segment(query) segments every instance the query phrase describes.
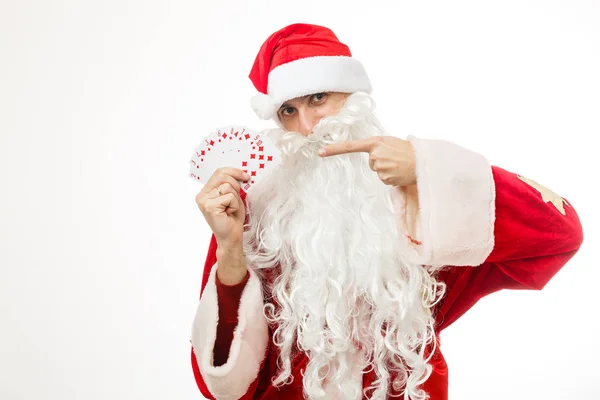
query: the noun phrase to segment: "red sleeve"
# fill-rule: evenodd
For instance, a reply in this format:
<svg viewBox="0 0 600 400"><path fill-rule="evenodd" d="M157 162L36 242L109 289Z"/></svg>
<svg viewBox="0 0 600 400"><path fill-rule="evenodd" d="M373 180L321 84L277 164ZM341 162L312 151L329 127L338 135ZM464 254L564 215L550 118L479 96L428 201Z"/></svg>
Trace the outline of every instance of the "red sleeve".
<svg viewBox="0 0 600 400"><path fill-rule="evenodd" d="M526 289L541 290L550 280L577 252L583 240L582 228L577 213L570 203L533 181L497 167L492 167L493 176L496 189L494 232L494 247L484 263L476 267L447 267L439 272L438 279L447 284L446 294L439 304L437 313L438 330L442 330L461 316L482 297L502 289Z"/></svg>
<svg viewBox="0 0 600 400"><path fill-rule="evenodd" d="M220 282L217 277L216 281L217 293L219 304L219 319L217 327L217 335L213 352L215 366L223 365L227 360L233 338L233 334L238 322L238 311L241 295L248 281L250 275L248 272L243 281L235 285L226 285ZM201 290L201 297L208 280L211 270L217 261L216 257L217 243L214 235L212 235L204 267ZM193 347L191 350L191 360L193 373L198 387L202 395L208 399L215 400L208 388L201 375ZM243 400L251 399L254 392L258 384L258 379L253 382Z"/></svg>
<svg viewBox="0 0 600 400"><path fill-rule="evenodd" d="M234 332L238 322L238 311L242 293L249 279L250 275L249 272L241 283L229 286L222 283L217 278L215 282L216 284L219 309L219 320L217 326L217 335L213 352L215 366L223 365L227 360L233 337ZM216 237L212 235L204 265L200 293L201 297L208 282L211 272L217 261L216 253L217 247ZM198 387L202 395L208 399L215 400L215 398L210 392L200 372L196 357L193 348L191 350L191 361L193 374ZM239 400L251 400L259 384L260 374L250 386L245 395ZM245 204L245 193L240 190L240 195Z"/></svg>
<svg viewBox="0 0 600 400"><path fill-rule="evenodd" d="M214 356L214 366L224 365L228 358L234 331L238 323L238 310L242 293L250 276L249 271L243 280L239 283L235 285L226 285L220 282L217 275L216 281L217 293L219 304L219 318L217 328L217 334L213 352Z"/></svg>

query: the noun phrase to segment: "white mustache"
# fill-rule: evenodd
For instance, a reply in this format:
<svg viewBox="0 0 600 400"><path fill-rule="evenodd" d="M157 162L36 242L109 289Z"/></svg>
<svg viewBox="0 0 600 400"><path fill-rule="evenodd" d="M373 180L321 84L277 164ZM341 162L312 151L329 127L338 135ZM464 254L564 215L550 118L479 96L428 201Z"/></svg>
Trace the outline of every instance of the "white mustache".
<svg viewBox="0 0 600 400"><path fill-rule="evenodd" d="M318 157L317 151L324 146L335 143L350 140L351 132L352 127L358 122L371 115L375 108L375 104L371 97L364 93L357 92L348 97L344 106L337 115L325 117L313 128L313 132L309 135L305 136L298 132L288 131L281 129L273 129L265 132L272 139L281 152L283 158L296 157L303 157L307 158Z"/></svg>

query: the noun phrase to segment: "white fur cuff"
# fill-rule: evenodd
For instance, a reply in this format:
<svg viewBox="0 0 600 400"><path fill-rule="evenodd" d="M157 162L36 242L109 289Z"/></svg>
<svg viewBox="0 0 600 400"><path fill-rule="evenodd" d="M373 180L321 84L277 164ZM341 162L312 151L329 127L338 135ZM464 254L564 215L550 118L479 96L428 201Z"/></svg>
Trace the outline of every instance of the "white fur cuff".
<svg viewBox="0 0 600 400"><path fill-rule="evenodd" d="M495 200L495 187L491 166L483 156L447 141L422 139L410 135L408 139L415 149L418 196L418 202L410 198L410 194L401 188L393 188L392 192L400 217L401 230L419 242L410 246L412 259L419 264L437 266L449 265L460 266L477 266L484 262L494 247ZM410 204L419 204L418 210Z"/></svg>
<svg viewBox="0 0 600 400"><path fill-rule="evenodd" d="M261 365L266 353L269 338L268 333L268 325L263 313L263 300L261 282L251 269L249 279L242 293L238 314L238 325L235 330L227 362L220 366L213 366L213 352L216 336L218 317L218 303L216 286L215 282L217 265L212 268L209 279L201 297L193 324L191 339L200 373L212 395L219 400L238 399L244 395L253 381L257 378Z"/></svg>

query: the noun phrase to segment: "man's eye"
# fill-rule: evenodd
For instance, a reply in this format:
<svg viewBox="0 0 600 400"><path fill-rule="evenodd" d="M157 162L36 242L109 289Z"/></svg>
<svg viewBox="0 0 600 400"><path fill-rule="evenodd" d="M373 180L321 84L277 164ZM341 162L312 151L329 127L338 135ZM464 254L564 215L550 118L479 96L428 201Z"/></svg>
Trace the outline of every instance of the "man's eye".
<svg viewBox="0 0 600 400"><path fill-rule="evenodd" d="M283 115L287 116L291 115L295 111L293 107L287 107L283 109L282 112Z"/></svg>
<svg viewBox="0 0 600 400"><path fill-rule="evenodd" d="M319 102L323 100L326 96L326 93L318 93L314 95L313 96L313 101L315 102Z"/></svg>

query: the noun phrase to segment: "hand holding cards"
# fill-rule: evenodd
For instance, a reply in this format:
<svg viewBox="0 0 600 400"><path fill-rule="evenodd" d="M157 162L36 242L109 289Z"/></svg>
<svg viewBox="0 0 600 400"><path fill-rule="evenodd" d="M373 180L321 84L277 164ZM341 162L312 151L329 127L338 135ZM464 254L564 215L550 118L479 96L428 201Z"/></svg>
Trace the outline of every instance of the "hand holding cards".
<svg viewBox="0 0 600 400"><path fill-rule="evenodd" d="M216 130L204 138L202 142L195 150L190 160L190 167L189 176L193 179L205 184L217 169L221 167L231 167L240 169L249 174L251 178L246 182L241 182L241 188L246 192L268 174L270 170L280 163L280 153L271 140L245 127L233 126L227 126Z"/></svg>

